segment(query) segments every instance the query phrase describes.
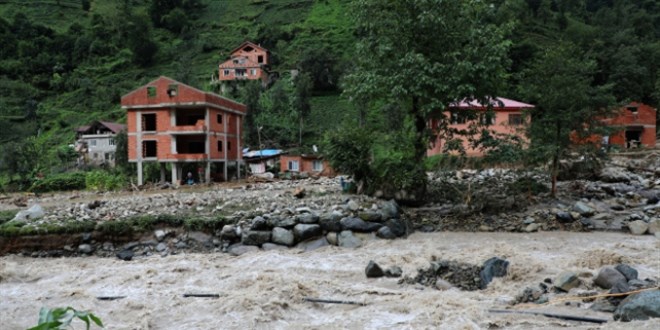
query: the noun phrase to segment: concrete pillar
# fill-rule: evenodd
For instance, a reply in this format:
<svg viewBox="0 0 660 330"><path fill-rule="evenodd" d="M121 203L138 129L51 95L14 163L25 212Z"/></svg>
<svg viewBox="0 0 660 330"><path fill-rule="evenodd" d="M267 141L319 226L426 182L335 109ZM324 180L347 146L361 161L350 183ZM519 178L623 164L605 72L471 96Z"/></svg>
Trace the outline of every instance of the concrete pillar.
<svg viewBox="0 0 660 330"><path fill-rule="evenodd" d="M207 183L211 183L211 162L209 161L206 162L205 177L205 182Z"/></svg>
<svg viewBox="0 0 660 330"><path fill-rule="evenodd" d="M163 183L166 181L166 164L163 162L161 162L159 163L160 167L160 182Z"/></svg>
<svg viewBox="0 0 660 330"><path fill-rule="evenodd" d="M137 178L137 182L138 186L144 185L143 184L143 171L142 162L140 159L137 163L137 173L138 177Z"/></svg>
<svg viewBox="0 0 660 330"><path fill-rule="evenodd" d="M177 172L177 179L179 180L183 180L183 166L181 164L177 163L174 164L176 164Z"/></svg>
<svg viewBox="0 0 660 330"><path fill-rule="evenodd" d="M226 159L223 163L222 161L223 167L223 177L225 181L229 181L228 178L227 162Z"/></svg>
<svg viewBox="0 0 660 330"><path fill-rule="evenodd" d="M173 162L171 164L171 176L172 184L177 185L179 184L178 179L179 181L179 177L176 175L178 174L177 167L178 167L177 163Z"/></svg>
<svg viewBox="0 0 660 330"><path fill-rule="evenodd" d="M241 175L241 163L238 159L236 162L237 170L237 179L239 179L240 181Z"/></svg>

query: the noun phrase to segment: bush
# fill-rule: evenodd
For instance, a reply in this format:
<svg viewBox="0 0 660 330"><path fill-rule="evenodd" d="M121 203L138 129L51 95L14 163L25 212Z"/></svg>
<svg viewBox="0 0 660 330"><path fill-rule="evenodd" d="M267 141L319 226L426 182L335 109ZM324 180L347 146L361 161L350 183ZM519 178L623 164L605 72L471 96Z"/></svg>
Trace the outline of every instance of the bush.
<svg viewBox="0 0 660 330"><path fill-rule="evenodd" d="M113 174L105 171L99 170L95 170L97 171L88 172L85 177L85 184L87 188L99 191L103 191L114 190L120 189L124 187L126 183L126 179L123 175L117 174Z"/></svg>
<svg viewBox="0 0 660 330"><path fill-rule="evenodd" d="M33 192L40 192L38 193L53 191L57 191L78 190L85 189L86 183L85 173L80 172L73 172L69 173L63 173L50 176L35 181L32 185L29 190Z"/></svg>

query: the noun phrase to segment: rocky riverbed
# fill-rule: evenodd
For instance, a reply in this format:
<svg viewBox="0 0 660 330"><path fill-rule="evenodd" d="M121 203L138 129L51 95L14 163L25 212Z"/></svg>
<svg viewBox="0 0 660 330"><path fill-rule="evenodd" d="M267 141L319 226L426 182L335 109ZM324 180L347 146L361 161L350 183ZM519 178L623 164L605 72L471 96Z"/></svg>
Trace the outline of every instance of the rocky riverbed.
<svg viewBox="0 0 660 330"><path fill-rule="evenodd" d="M638 236L622 233L557 231L538 233L470 233L454 232L414 233L407 238L393 240L367 239L362 247L355 249L327 246L306 252L301 249L250 251L239 256L222 253L181 253L164 257L154 255L136 258L130 261L92 256L76 258L33 258L14 255L0 257L0 318L5 329L22 329L35 325L40 307L70 306L91 310L102 318L108 329L245 329L353 328L370 329L472 329L495 328L520 329L542 328L613 329L660 329L660 318L624 323L613 320L613 313L590 309L598 301L559 301L557 299L600 292L593 284L603 267L624 263L637 270L639 279L660 280L660 241L651 235ZM484 290L466 291L453 286L431 287L422 284L401 282L402 277L414 277L436 259L479 266L493 256L508 260L507 274L502 277L494 277ZM543 294L549 300L546 304L520 303L516 300L528 288L535 288L547 278L554 280L565 270L577 274L581 283L567 293L551 290ZM604 325L555 319L532 315L491 313L489 309L544 312L607 319ZM370 278L365 275L365 268L371 259L386 268L397 266L402 272L401 278L387 277ZM308 297L358 302L365 305L329 304L306 302ZM217 298L185 298L185 294L216 294ZM113 300L98 300L102 297L124 297Z"/></svg>

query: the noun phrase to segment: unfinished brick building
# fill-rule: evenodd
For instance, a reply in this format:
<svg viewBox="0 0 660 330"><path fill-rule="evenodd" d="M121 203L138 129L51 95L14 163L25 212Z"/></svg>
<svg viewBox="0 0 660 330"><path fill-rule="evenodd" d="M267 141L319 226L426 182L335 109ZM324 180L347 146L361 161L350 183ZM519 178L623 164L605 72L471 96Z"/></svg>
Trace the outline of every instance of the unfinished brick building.
<svg viewBox="0 0 660 330"><path fill-rule="evenodd" d="M626 148L633 148L641 146L650 147L654 147L656 143L656 109L644 104L636 102L633 102L618 110L610 119L605 120L606 125L622 129L610 135L608 141L610 145L617 145Z"/></svg>
<svg viewBox="0 0 660 330"><path fill-rule="evenodd" d="M268 80L268 73L267 69L270 62L269 55L269 51L259 45L246 41L230 52L230 59L224 62L219 65L219 81L247 80L260 80L264 82Z"/></svg>
<svg viewBox="0 0 660 330"><path fill-rule="evenodd" d="M242 161L241 150L242 146L241 135L242 120L246 112L245 105L212 93L202 91L169 78L163 76L123 96L121 100L122 108L127 110L128 143L129 161L137 164L138 184L143 184L143 162L156 162L160 164L161 180L165 180L167 163L171 165L171 182L177 183L184 178L183 171L184 167L195 176L195 181L227 180L229 164L235 165L238 178Z"/></svg>

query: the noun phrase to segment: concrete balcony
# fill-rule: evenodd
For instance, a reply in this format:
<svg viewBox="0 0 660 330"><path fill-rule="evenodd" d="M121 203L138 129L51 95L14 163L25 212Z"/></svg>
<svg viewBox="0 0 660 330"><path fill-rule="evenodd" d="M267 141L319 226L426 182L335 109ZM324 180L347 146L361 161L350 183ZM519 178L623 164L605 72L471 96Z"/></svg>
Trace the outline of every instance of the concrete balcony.
<svg viewBox="0 0 660 330"><path fill-rule="evenodd" d="M208 155L204 153L200 153L202 154L168 154L167 157L169 159L173 159L183 161L203 161L207 159Z"/></svg>
<svg viewBox="0 0 660 330"><path fill-rule="evenodd" d="M207 131L207 127L206 126L202 124L201 125L197 124L199 125L190 125L174 126L170 127L169 132L172 134L203 134Z"/></svg>

